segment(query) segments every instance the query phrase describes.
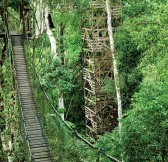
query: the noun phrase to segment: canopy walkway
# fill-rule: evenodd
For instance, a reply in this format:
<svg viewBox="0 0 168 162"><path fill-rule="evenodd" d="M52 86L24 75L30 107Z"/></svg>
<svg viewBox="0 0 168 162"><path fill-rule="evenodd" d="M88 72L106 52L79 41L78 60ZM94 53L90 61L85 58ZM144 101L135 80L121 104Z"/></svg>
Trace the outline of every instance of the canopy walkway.
<svg viewBox="0 0 168 162"><path fill-rule="evenodd" d="M68 153L69 157L73 155L78 155L83 161L104 162L111 162L109 161L121 162L105 152L103 148L96 147L81 136L77 131L72 128L64 121L62 121L59 114L51 102L49 97L48 97L41 84L35 67L33 44L35 43L35 39L24 39L28 38L26 34L25 23L23 14L23 34L18 34L11 32L8 26L7 9L5 9L3 14L4 18L4 32L0 33L0 37L4 39L7 46L7 51L11 57L11 61L13 65L15 74L14 73L16 91L17 91L18 98L21 115L21 122L25 140L26 140L26 149L29 148L28 153L26 161L37 162L51 162L56 161L53 159L59 159L58 157L62 154ZM55 124L54 130L51 125L49 129L50 133L54 132L54 139L57 143L53 147L58 147L58 151L51 154L50 148L53 141L52 139L49 147L48 139L50 139L49 134L44 128L44 124L48 125L43 121L48 117L53 117ZM33 52L27 52L26 49L31 49ZM81 161L81 160L68 160L69 162L74 161ZM25 48L23 43L27 44ZM61 157L58 161L62 161ZM73 152L69 152L70 149ZM88 153L87 151L91 151ZM54 154L58 153L58 155Z"/></svg>
<svg viewBox="0 0 168 162"><path fill-rule="evenodd" d="M13 55L14 60L13 60L15 65L16 75L15 75L17 83L19 95L20 104L21 108L22 116L24 123L24 127L30 150L31 156L31 160L34 162L52 162L49 148L48 147L48 142L47 144L45 133L44 135L42 124L41 125L39 114L34 101L33 94L31 87L27 70L26 61L25 59L23 46L22 41L22 35L14 35L16 36L12 36L12 42L13 46L14 56Z"/></svg>
<svg viewBox="0 0 168 162"><path fill-rule="evenodd" d="M59 118L59 115L52 104L44 104L47 103L48 97L45 92L41 90L44 95L42 98L41 93L34 92L33 86L31 81L32 77L29 69L29 65L27 62L27 56L25 55L23 41L24 43L23 35L21 34L16 34L12 33L11 36L11 40L13 52L13 63L15 70L15 77L16 87L18 94L22 121L24 132L29 149L29 154L31 155L28 155L31 162L54 162L53 157L52 157L49 145L47 141L47 136L45 133L43 126L44 123L41 122L39 110L37 107L41 107L41 105L37 105L35 104L40 104L37 98L40 97L40 101L43 100L43 104L42 107L46 109L46 107L50 107L53 108L48 111L50 112L52 110ZM119 162L118 160L105 153L101 148L97 148L82 137L80 135L77 131L75 131L70 127L66 124L66 122L61 120L62 127L66 127L66 129L76 136L73 137L76 142L77 142L81 141L87 145L80 151L86 151L85 148L91 149L94 153L96 157L96 162L104 162L104 161L108 162L110 161ZM40 78L35 74L35 70L33 73L34 77L35 80ZM35 86L38 87L37 84L38 81L35 81L36 82ZM47 100L44 99L46 98Z"/></svg>

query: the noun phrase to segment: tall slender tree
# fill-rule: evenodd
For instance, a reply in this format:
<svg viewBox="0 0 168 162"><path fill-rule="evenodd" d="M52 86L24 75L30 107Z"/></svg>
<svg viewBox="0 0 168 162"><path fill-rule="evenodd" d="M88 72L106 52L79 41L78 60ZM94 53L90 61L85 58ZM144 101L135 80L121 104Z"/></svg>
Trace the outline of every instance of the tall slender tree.
<svg viewBox="0 0 168 162"><path fill-rule="evenodd" d="M122 104L121 97L120 86L119 77L117 65L117 62L115 54L115 46L113 33L112 22L112 18L110 6L110 1L108 0L106 0L106 7L107 13L108 19L107 17L108 31L110 43L110 47L113 61L113 69L114 75L115 85L117 97L118 111L119 128L119 130L121 130L121 126L122 126L121 122L122 116Z"/></svg>
<svg viewBox="0 0 168 162"><path fill-rule="evenodd" d="M34 2L34 4L36 11L36 29L35 36L37 37L45 31L50 41L51 49L51 53L54 59L58 57L57 47L57 43L53 33L50 26L49 17L49 8L48 4L46 4L43 0L39 0L39 1ZM58 109L60 109L64 108L64 99L63 95L59 90L59 86L58 88L59 93L58 96ZM64 120L64 113L60 111L61 112L60 115L63 120Z"/></svg>

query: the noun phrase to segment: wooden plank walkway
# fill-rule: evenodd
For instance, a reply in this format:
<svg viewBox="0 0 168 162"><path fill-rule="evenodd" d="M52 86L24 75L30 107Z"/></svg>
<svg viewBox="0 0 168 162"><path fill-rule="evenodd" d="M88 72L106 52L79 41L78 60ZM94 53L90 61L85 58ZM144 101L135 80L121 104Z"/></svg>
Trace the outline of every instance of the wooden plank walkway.
<svg viewBox="0 0 168 162"><path fill-rule="evenodd" d="M20 98L21 104L22 118L23 118L26 136L28 140L29 146L30 147L31 161L36 162L52 162L52 160L46 139L45 135L44 135L40 120L39 114L34 101L30 83L29 80L24 52L23 46L22 43L22 35L14 35L12 36L12 40L14 55L14 60L16 72L16 79L18 83L18 90Z"/></svg>

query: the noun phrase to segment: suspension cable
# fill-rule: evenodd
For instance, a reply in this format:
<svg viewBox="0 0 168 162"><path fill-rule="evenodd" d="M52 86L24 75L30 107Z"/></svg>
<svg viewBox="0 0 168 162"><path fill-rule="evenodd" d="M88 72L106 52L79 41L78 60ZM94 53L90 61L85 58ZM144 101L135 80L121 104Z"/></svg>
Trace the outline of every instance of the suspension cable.
<svg viewBox="0 0 168 162"><path fill-rule="evenodd" d="M60 121L64 124L69 131L75 135L78 139L82 141L86 144L93 149L97 150L100 154L102 154L106 157L112 161L116 162L120 162L120 161L113 157L109 155L101 148L96 147L84 138L75 130L70 127L66 122L62 120L58 112L51 101L49 97L45 91L43 86L42 85L40 81L40 78L36 71L34 62L33 62L35 74L37 78L40 85L42 91L46 99L50 104L50 105L54 111L57 116L58 118L59 116ZM9 41L7 42L11 44L11 38L9 29L7 19L7 9L4 13L4 17L6 33L7 37L7 38L5 39ZM13 52L11 47L11 53L12 61L15 69L15 66L13 60ZM25 37L28 43L28 47L30 47L30 45L28 37ZM33 15L34 20L35 18L36 24L39 28L35 15ZM24 19L24 15L23 18L23 25L26 25ZM18 89L17 87L18 85L16 80L15 79L16 85L16 89ZM23 33L27 31L24 31L27 29L23 28ZM19 94L17 91L19 100L20 103L20 99ZM43 50L41 47L41 51ZM34 37L33 42L35 39ZM42 35L44 34L39 34Z"/></svg>
<svg viewBox="0 0 168 162"><path fill-rule="evenodd" d="M50 98L45 91L43 85L41 84L40 77L35 68L36 66L34 62L33 61L33 65L35 73L35 74L40 85L41 90L43 93L46 99L50 104L50 105L54 111L55 113L62 123L62 125L63 123L70 132L71 130L71 133L75 135L78 139L82 141L86 144L93 149L97 150L98 152L106 157L110 160L116 162L120 162L120 161L113 157L107 154L103 148L100 148L95 146L88 141L79 134L81 133L79 133L68 125L67 122L66 122L61 118L59 113L58 112L50 99ZM30 47L30 45L28 37L27 36L28 47ZM35 20L37 27L38 25L36 18L37 17L33 17ZM44 49L44 47L40 49L40 52L41 54ZM44 34L45 33L41 33L40 36L43 36ZM35 40L35 36L33 40L33 41Z"/></svg>

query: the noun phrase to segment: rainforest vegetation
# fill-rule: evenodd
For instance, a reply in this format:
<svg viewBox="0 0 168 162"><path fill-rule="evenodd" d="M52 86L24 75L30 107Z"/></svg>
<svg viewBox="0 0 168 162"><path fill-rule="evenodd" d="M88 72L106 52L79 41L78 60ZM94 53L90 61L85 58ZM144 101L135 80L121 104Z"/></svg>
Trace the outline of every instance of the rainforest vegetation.
<svg viewBox="0 0 168 162"><path fill-rule="evenodd" d="M40 0L35 3L24 0L31 3L32 8L33 27L37 29L33 31L36 36L28 38L25 38L24 45L29 75L36 100L52 152L54 159L59 162L96 162L97 158L97 152L79 139L76 135L76 130L85 139L92 143L96 148L100 148L109 155L121 161L128 162L168 162L168 0L122 0L122 24L113 32L115 48L115 56L117 60L122 106L122 118L119 122L123 124L120 129L117 125L114 130L107 132L93 139L86 136L85 121L83 66L82 26L85 18L88 5L91 0ZM20 114L20 109L18 101L17 90L14 79L14 67L13 67L10 54L12 50L10 42L4 43L4 39L0 37L0 136L0 162L10 161L9 157L15 162L23 162L28 151L24 149L25 145L25 141L22 129L22 122ZM20 0L8 0L8 18L10 30L20 32ZM116 90L113 82L108 80L102 89L115 97L114 104L117 105L117 99ZM0 21L1 32L5 30L3 16L1 16ZM106 162L111 161L102 155L99 160ZM61 117L55 115L51 105L57 110ZM3 2L0 0L0 10L3 10ZM49 18L46 22L45 12ZM44 12L42 17L40 10ZM105 0L100 0L104 4ZM115 4L118 0L113 0ZM45 95L41 90L45 91Z"/></svg>

